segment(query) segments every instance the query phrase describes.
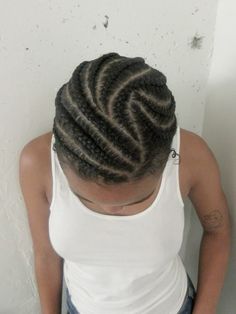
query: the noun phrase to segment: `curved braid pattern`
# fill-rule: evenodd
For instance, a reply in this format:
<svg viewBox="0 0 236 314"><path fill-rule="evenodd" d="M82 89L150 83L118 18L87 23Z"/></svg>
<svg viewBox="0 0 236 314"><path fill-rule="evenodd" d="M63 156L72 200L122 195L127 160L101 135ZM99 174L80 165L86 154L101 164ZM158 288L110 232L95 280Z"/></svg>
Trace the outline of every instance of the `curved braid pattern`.
<svg viewBox="0 0 236 314"><path fill-rule="evenodd" d="M94 60L81 62L73 72L71 79L58 90L55 101L56 113L53 122L53 131L55 138L53 149L56 150L61 164L70 167L81 179L111 184L136 181L150 175L161 173L169 157L169 152L173 150L170 146L177 129L177 120L175 114L175 99L166 84L166 78L164 74L146 64L143 58L139 57L131 58L121 56L117 53L107 53Z"/></svg>

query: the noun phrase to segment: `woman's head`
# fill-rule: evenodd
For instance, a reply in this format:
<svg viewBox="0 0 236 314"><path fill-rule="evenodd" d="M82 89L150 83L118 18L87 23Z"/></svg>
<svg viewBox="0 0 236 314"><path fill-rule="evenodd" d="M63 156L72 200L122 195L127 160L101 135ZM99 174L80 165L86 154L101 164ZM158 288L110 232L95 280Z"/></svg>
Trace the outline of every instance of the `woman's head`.
<svg viewBox="0 0 236 314"><path fill-rule="evenodd" d="M57 153L59 160L63 168L69 168L76 176L85 181L101 183L105 185L112 185L126 183L134 183L151 176L160 177L167 161L171 150L171 143L177 127L177 122L175 114L175 101L171 91L167 88L165 75L145 63L144 59L140 57L128 57L122 56L117 53L107 53L94 60L84 61L77 66L68 82L60 88L55 99L56 113L53 124L53 131L55 139L54 149Z"/></svg>

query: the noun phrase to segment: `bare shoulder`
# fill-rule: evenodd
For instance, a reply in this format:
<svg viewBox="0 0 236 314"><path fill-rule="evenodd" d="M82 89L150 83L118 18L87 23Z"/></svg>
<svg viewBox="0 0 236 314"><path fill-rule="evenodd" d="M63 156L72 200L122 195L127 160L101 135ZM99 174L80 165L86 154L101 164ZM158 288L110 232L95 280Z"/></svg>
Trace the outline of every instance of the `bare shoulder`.
<svg viewBox="0 0 236 314"><path fill-rule="evenodd" d="M209 163L212 163L214 160L214 156L211 150L205 140L199 135L193 132L186 129L180 128L180 161L181 159L180 166L180 185L181 193L183 198L189 196L190 192L198 177L202 173L199 173L199 167L201 164L201 172L207 169ZM205 161L208 159L208 162Z"/></svg>
<svg viewBox="0 0 236 314"><path fill-rule="evenodd" d="M203 137L191 131L181 128L180 129L180 151L181 159L183 156L183 167L186 169L181 172L185 171L185 175L188 176L188 191L189 193L198 180L203 180L203 177L207 178L208 169L214 167L219 172L217 161L212 150L206 141Z"/></svg>
<svg viewBox="0 0 236 314"><path fill-rule="evenodd" d="M188 145L185 148L189 148L190 153L194 148L198 150L201 149L207 149L208 145L204 138L196 133L193 132L186 129L180 128L180 135L182 140L181 142ZM190 145L188 144L192 143L192 145Z"/></svg>
<svg viewBox="0 0 236 314"><path fill-rule="evenodd" d="M27 162L33 162L38 161L40 166L44 166L45 162L46 162L50 152L49 147L50 149L50 145L52 134L52 132L47 132L35 138L34 138L24 145L24 146L21 152L21 157L23 157L26 163ZM42 170L42 168L39 169Z"/></svg>
<svg viewBox="0 0 236 314"><path fill-rule="evenodd" d="M30 152L28 151L39 153L43 151L44 148L45 150L45 145L47 146L51 140L52 132L50 131L51 132L43 133L43 134L36 137L32 139L27 143L25 145L22 150L22 151L27 152L25 151Z"/></svg>
<svg viewBox="0 0 236 314"><path fill-rule="evenodd" d="M195 166L193 162L197 162L197 163L206 161L206 158L211 159L212 159L212 163L215 159L213 152L206 141L203 137L191 131L184 129L180 129L181 142L183 151L188 161Z"/></svg>
<svg viewBox="0 0 236 314"><path fill-rule="evenodd" d="M48 132L34 138L24 145L20 155L20 162L31 167L38 176L39 184L41 184L43 190L47 195L48 178L48 174L50 170L51 166L50 151L50 147L52 132Z"/></svg>

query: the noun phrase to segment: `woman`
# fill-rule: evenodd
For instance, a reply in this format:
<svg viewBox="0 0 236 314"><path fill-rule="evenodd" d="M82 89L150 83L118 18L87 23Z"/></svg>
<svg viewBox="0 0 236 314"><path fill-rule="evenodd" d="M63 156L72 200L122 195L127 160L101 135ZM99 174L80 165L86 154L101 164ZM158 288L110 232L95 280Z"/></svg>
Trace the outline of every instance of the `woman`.
<svg viewBox="0 0 236 314"><path fill-rule="evenodd" d="M133 313L154 314L163 314L192 313L196 291L178 253L182 243L184 224L183 198L189 194L191 179L183 172L187 162L184 157L184 152L188 139L188 132L179 127L175 114L175 100L167 86L165 75L150 66L140 57L130 58L114 53L108 53L94 60L82 62L74 71L70 80L59 89L55 100L56 110L52 131L32 141L31 146L36 150L34 168L37 160L37 180L31 180L32 191L39 190L45 195L39 208L29 215L35 254L35 266L41 304L43 313L52 312L59 313L63 272L66 285L68 313L92 314L129 314ZM28 192L27 207L36 202L36 197Z"/></svg>
<svg viewBox="0 0 236 314"><path fill-rule="evenodd" d="M168 194L159 190L163 176L162 172L172 147L171 143L177 128L174 99L166 84L166 79L163 74L144 63L143 58L128 58L112 53L89 62L84 62L76 68L69 83L65 85L59 90L56 100L56 116L54 120L53 134L57 144L53 146L57 153L52 157L55 162L58 155L61 167L54 168L54 181L61 182L64 186L56 191L52 206L51 227L52 243L65 259L64 269L69 313L98 313L136 313L140 308L140 313L173 313L174 306L179 309L181 300L183 304L180 313L191 313L194 287L191 282L186 280L186 273L181 269L176 279L173 274L182 267L180 259L172 265L181 243L184 221L182 200L178 196L176 177L177 165L169 162L170 177L168 181L173 184L173 190L169 192L175 201L169 203L169 214L175 208L174 216L165 216L164 202L168 201ZM170 219L180 221L177 227L172 226L172 235L168 237L169 230L160 229L164 219ZM65 236L61 231L66 220L69 226L67 243L62 243ZM62 194L62 190L68 193L63 198L63 203L55 203L55 198ZM57 218L58 211L62 211L61 224L55 222ZM161 236L170 238L166 242L167 247L163 249L164 240L158 240ZM174 152L179 149L177 136L174 145ZM68 213L67 203L74 212ZM76 243L77 248L73 248L69 243ZM163 196L158 205L157 196ZM81 248L79 239L85 239ZM69 190L65 188L67 178ZM96 214L90 216L91 209ZM68 289L72 294L72 301Z"/></svg>

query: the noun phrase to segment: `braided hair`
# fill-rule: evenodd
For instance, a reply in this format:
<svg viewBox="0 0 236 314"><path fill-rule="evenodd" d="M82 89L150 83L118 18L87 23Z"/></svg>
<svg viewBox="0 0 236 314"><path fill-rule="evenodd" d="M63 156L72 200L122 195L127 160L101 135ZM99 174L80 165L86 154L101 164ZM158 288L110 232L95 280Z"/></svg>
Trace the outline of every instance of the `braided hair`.
<svg viewBox="0 0 236 314"><path fill-rule="evenodd" d="M69 81L61 87L57 93L55 100L56 113L53 122L53 132L55 139L53 148L57 153L60 164L73 170L77 176L85 180L105 184L113 184L140 180L147 176L160 174L164 168L170 154L172 139L176 132L177 126L177 120L175 114L175 99L166 84L166 78L164 74L146 64L143 58L139 57L130 58L112 52L103 55L96 59L82 62L76 67Z"/></svg>

